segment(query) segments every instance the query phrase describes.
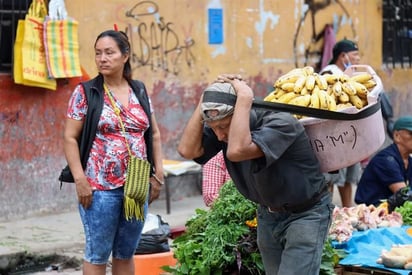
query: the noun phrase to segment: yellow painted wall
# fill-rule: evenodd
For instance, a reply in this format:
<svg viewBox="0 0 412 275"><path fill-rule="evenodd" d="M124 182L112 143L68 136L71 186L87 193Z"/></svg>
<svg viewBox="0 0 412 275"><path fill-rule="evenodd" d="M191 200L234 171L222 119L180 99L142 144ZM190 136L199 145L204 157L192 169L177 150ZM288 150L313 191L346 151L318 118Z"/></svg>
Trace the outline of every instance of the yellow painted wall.
<svg viewBox="0 0 412 275"><path fill-rule="evenodd" d="M82 64L92 77L96 73L93 46L97 35L107 29L112 29L114 24L128 33L132 44L132 63L134 77L144 81L152 98L162 134L162 140L166 157L171 158L179 157L175 149L184 126L190 115L203 89L221 73L241 73L254 90L257 97L262 97L272 90L272 85L278 77L293 68L308 65L316 66L320 61L325 41L323 33L326 24L332 25L336 35L336 40L347 38L358 42L363 62L372 66L384 81L385 89L392 92L391 97L395 105L396 115L410 113L412 108L402 100L409 96L410 88L408 82L402 82L403 78L410 79L412 75L412 70L385 70L382 65L382 0L244 0L240 1L220 0L159 0L155 1L123 0L66 0L67 9L70 15L79 21L80 51ZM223 44L208 44L208 8L221 8L223 12Z"/></svg>
<svg viewBox="0 0 412 275"><path fill-rule="evenodd" d="M277 77L296 66L313 65L319 62L324 40L322 34L325 24L333 24L338 39L345 37L358 41L364 63L372 66L380 76L394 106L395 117L406 114L412 114L412 69L389 69L382 66L382 17L381 0L159 0L153 1L125 0L65 0L68 14L79 21L80 52L82 65L92 77L96 74L93 45L98 34L107 29L112 29L115 22L122 31L127 29L132 42L134 77L144 81L150 94L161 132L165 158L178 158L176 147L185 124L192 112L202 90L220 73L233 72L242 74L258 96L267 95ZM58 212L75 209L77 200L74 184L64 184L60 191L57 177L66 163L63 152L63 141L62 136L68 100L76 84L85 78L62 79L58 81L58 89L53 91L14 84L11 75L1 74L0 79L0 141L0 187L3 196L0 202L0 220L31 216L35 213ZM207 10L212 7L222 7L224 14L224 42L219 45L208 44L208 22Z"/></svg>
<svg viewBox="0 0 412 275"><path fill-rule="evenodd" d="M280 70L285 71L297 66L315 63L319 61L318 53L305 59L304 54L306 50L317 52L322 50L323 38L316 42L312 39L321 33L326 23L334 25L337 39L345 37L358 41L363 57L363 61L375 67L379 67L381 62L381 5L379 0L304 1L300 0L291 1L279 0L216 1L168 0L149 1L111 0L71 0L66 2L68 13L80 22L81 57L83 66L92 75L96 72L93 57L93 46L96 36L102 31L113 28L115 22L121 30L129 29L133 46L133 51L138 57L142 56L148 63L143 64L133 63L137 67L134 71L135 77L143 78L149 84L161 78L173 81L178 81L183 85L198 82L211 81L221 72L236 72L248 76L261 75L264 79L273 80L278 76ZM208 22L207 11L209 7L221 7L224 13L224 42L220 45L208 45ZM141 42L152 43L151 47L141 50L139 46Z"/></svg>

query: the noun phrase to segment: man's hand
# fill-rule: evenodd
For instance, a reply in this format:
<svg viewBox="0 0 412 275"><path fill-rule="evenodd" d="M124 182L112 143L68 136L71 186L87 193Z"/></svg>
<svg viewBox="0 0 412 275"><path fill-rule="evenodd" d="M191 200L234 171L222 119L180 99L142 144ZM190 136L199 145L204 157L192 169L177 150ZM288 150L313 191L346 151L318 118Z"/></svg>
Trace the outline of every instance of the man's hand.
<svg viewBox="0 0 412 275"><path fill-rule="evenodd" d="M411 200L412 200L412 192L408 186L403 188L402 188L388 198L387 203L388 201L388 210L390 214L395 208L403 205L406 201Z"/></svg>
<svg viewBox="0 0 412 275"><path fill-rule="evenodd" d="M237 74L222 74L218 76L215 82L219 82L222 83L229 82L236 79L241 81L243 80L241 75Z"/></svg>
<svg viewBox="0 0 412 275"><path fill-rule="evenodd" d="M249 100L253 100L254 96L253 90L249 87L245 81L243 80L241 75L233 74L223 74L218 76L216 82L226 83L230 83L233 87L235 91L238 98L241 97L246 98L249 102Z"/></svg>

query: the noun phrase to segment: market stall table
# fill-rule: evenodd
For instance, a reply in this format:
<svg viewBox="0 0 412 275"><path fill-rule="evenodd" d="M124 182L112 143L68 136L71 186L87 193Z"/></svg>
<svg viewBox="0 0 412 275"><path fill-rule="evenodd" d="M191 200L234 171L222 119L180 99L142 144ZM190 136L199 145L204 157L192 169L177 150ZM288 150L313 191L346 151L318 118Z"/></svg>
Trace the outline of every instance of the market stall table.
<svg viewBox="0 0 412 275"><path fill-rule="evenodd" d="M342 266L344 270L343 275L362 274L379 274L379 273L355 273L349 270L363 270L363 272L379 272L388 272L380 274L392 274L409 275L412 270L389 268L377 262L384 250L389 251L393 245L399 245L412 244L412 237L407 233L407 229L411 226L404 226L400 227L386 227L354 232L351 238L345 243L341 244L335 243L334 247L344 249L349 254L338 263ZM346 272L351 272L353 273L344 273Z"/></svg>
<svg viewBox="0 0 412 275"><path fill-rule="evenodd" d="M163 165L165 180L165 188L166 210L167 214L170 214L171 210L171 202L173 195L171 188L172 185L176 185L178 186L181 182L181 186L185 186L186 187L179 190L179 194L189 196L196 192L201 195L202 174L201 167L202 166L193 161L163 160Z"/></svg>

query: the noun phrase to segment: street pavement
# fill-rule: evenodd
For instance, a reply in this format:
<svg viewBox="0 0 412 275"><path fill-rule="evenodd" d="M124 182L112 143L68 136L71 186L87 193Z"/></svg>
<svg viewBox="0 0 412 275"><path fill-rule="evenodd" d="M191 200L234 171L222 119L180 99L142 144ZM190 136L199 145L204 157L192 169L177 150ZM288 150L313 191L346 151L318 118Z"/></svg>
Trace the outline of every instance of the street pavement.
<svg viewBox="0 0 412 275"><path fill-rule="evenodd" d="M79 213L75 211L68 212L50 215L36 216L31 218L0 223L0 269L10 261L18 258L20 254L24 253L28 254L45 255L55 254L64 256L65 259L75 259L80 263L83 255L84 235ZM195 214L195 209L200 208L206 209L201 195L188 197L175 201L171 200L171 207L170 214L166 214L166 200L157 200L152 203L149 208L149 213L160 215L163 221L168 223L172 229L184 226L187 220ZM34 272L30 274L50 274L57 273L61 275L76 274L81 274L80 268L74 268L57 262L55 266L49 266L47 271L41 272Z"/></svg>

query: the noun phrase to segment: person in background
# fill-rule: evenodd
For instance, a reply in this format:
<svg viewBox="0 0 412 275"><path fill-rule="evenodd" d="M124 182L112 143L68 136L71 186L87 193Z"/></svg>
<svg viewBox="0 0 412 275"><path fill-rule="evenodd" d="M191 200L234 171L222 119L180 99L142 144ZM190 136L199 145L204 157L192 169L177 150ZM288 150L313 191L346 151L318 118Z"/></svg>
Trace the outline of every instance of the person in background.
<svg viewBox="0 0 412 275"><path fill-rule="evenodd" d="M99 94L102 99L103 108L97 126L97 130L85 169L82 166L79 154L79 141L88 107L83 86L79 85L75 88L69 101L64 132L64 150L67 161L74 178L79 205L79 210L85 233L85 246L83 268L83 274L106 274L106 266L112 254L112 270L113 274L135 275L133 256L140 237L144 221L136 218L126 219L123 206L127 164L129 159L128 145L132 154L141 159L153 159L155 173L150 178L151 191L148 195L149 202L158 198L163 178L162 155L159 129L149 99L144 102L139 101L132 89L132 74L130 62L130 44L125 33L113 30L107 30L98 35L94 45L95 55L95 63L99 73L93 80L92 91ZM153 142L146 141L144 135L148 130ZM123 121L124 127L123 131L119 120ZM148 201L146 201L144 208L146 213ZM120 113L116 114L114 109L119 109ZM147 106L147 113L143 106Z"/></svg>
<svg viewBox="0 0 412 275"><path fill-rule="evenodd" d="M393 143L380 151L370 160L366 167L358 184L355 196L355 202L358 204L375 205L379 205L382 201L387 199L400 190L408 186L412 179L412 159L410 154L412 154L412 116L404 116L396 120L393 127Z"/></svg>
<svg viewBox="0 0 412 275"><path fill-rule="evenodd" d="M220 151L217 155L212 158L206 163L202 166L202 194L204 202L206 206L210 207L219 195L219 192L222 185L231 179L229 174L227 170L222 151Z"/></svg>
<svg viewBox="0 0 412 275"><path fill-rule="evenodd" d="M248 199L258 204L257 217L258 222L257 241L266 274L276 275L293 274L319 274L323 249L331 222L333 206L330 193L320 169L320 165L311 147L303 125L289 113L252 109L254 94L252 90L239 75L219 75L217 82L206 88L185 128L178 147L178 151L182 157L204 164L221 151L230 175L239 192Z"/></svg>
<svg viewBox="0 0 412 275"><path fill-rule="evenodd" d="M343 74L346 69L347 68L352 65L358 65L360 62L360 58L358 46L352 40L343 39L336 43L333 48L333 56L329 64L320 71L320 74L334 74L339 75ZM353 203L352 193L352 185L357 183L360 177L362 171L361 168L361 163L359 162L350 166L328 174L325 173L325 177L330 183L331 192L333 193L333 186L337 184L342 206L343 207L351 207Z"/></svg>

